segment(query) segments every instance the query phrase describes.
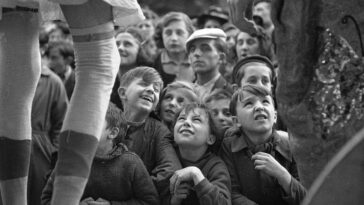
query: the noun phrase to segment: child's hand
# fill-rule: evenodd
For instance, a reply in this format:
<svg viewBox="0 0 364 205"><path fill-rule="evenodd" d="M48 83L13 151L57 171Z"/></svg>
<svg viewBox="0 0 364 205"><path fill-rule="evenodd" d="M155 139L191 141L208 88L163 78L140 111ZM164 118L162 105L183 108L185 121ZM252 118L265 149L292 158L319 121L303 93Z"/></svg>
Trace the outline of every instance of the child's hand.
<svg viewBox="0 0 364 205"><path fill-rule="evenodd" d="M93 201L88 204L91 205L109 205L112 204L108 201L104 199L100 198L99 198L95 201Z"/></svg>
<svg viewBox="0 0 364 205"><path fill-rule="evenodd" d="M89 205L90 201L91 202L95 200L91 197L89 197L84 199L80 202L80 204L78 205Z"/></svg>
<svg viewBox="0 0 364 205"><path fill-rule="evenodd" d="M172 195L171 201L171 205L179 205L182 201L183 199L187 198L190 193L191 189L192 191L192 186L190 184L186 183L181 183L183 184L180 184Z"/></svg>
<svg viewBox="0 0 364 205"><path fill-rule="evenodd" d="M254 160L255 169L262 171L271 176L276 178L277 179L279 184L283 187L286 192L287 193L289 189L291 181L291 176L289 172L278 162L276 161L274 157L269 154L263 152L259 152L252 156L252 160Z"/></svg>
<svg viewBox="0 0 364 205"><path fill-rule="evenodd" d="M187 167L183 169L179 170L178 169L170 179L170 190L173 196L173 194L175 194L178 188L182 182L183 182L193 181L195 186L205 178L199 169L196 167L190 166L192 167Z"/></svg>

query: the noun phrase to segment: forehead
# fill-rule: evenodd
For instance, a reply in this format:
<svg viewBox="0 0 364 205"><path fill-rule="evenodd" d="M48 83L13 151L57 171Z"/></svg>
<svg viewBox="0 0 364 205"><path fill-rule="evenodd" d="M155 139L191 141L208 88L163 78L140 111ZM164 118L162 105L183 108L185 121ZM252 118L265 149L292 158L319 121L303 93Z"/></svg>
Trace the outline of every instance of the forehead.
<svg viewBox="0 0 364 205"><path fill-rule="evenodd" d="M245 76L254 75L266 75L270 76L271 74L271 69L269 67L262 63L257 62L254 62L246 64L241 68L239 69L244 70L244 72Z"/></svg>
<svg viewBox="0 0 364 205"><path fill-rule="evenodd" d="M253 100L260 100L267 99L271 101L272 101L272 97L270 95L262 96L261 96L254 94L251 93L246 91L243 91L239 96L239 100L237 101L244 102L242 101Z"/></svg>
<svg viewBox="0 0 364 205"><path fill-rule="evenodd" d="M229 108L230 101L231 100L227 98L223 98L221 99L214 99L212 100L208 103L207 104L210 109L220 109Z"/></svg>
<svg viewBox="0 0 364 205"><path fill-rule="evenodd" d="M200 108L195 108L187 110L184 108L181 113L180 115L195 116L200 116L206 118L207 118L207 114L206 111Z"/></svg>
<svg viewBox="0 0 364 205"><path fill-rule="evenodd" d="M186 27L184 21L183 21L180 19L172 19L168 21L167 21L164 27L164 29L172 28L172 27L174 28L175 27L183 29Z"/></svg>
<svg viewBox="0 0 364 205"><path fill-rule="evenodd" d="M250 38L258 39L255 37L253 37L249 34L245 32L240 32L237 37L237 41L238 40L252 39Z"/></svg>
<svg viewBox="0 0 364 205"><path fill-rule="evenodd" d="M168 88L165 93L165 95L173 95L178 97L182 97L186 98L191 99L193 98L191 93L192 91L186 89L188 88L178 87L171 87L173 88Z"/></svg>
<svg viewBox="0 0 364 205"><path fill-rule="evenodd" d="M136 39L129 33L125 32L123 33L119 33L116 37L116 41L126 41L124 40L135 41L136 43Z"/></svg>

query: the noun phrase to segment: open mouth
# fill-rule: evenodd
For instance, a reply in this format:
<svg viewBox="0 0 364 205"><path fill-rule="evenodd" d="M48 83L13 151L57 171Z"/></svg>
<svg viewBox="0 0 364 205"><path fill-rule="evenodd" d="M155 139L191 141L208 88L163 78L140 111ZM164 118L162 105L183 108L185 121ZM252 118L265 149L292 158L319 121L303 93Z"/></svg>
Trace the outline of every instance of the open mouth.
<svg viewBox="0 0 364 205"><path fill-rule="evenodd" d="M184 134L192 134L190 135L194 134L194 132L188 129L181 129L180 128L179 133Z"/></svg>
<svg viewBox="0 0 364 205"><path fill-rule="evenodd" d="M141 96L142 99L148 101L152 103L154 102L153 97L145 95Z"/></svg>
<svg viewBox="0 0 364 205"><path fill-rule="evenodd" d="M268 119L267 115L263 114L257 114L254 119L257 120L264 120Z"/></svg>

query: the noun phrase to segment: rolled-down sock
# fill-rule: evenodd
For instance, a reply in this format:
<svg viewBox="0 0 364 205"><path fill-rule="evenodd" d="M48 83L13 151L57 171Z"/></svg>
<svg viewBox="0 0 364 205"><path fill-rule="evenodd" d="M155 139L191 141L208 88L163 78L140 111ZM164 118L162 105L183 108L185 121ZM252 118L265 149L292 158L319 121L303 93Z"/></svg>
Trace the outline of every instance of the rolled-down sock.
<svg viewBox="0 0 364 205"><path fill-rule="evenodd" d="M38 28L39 22L37 13L16 11L4 13L0 22L0 187L3 204L26 204L26 195L29 165L30 156L31 132L31 108L37 83L40 76L40 58L38 38Z"/></svg>
<svg viewBox="0 0 364 205"><path fill-rule="evenodd" d="M78 205L88 178L92 161L94 156L101 133L113 85L118 71L120 60L114 37L107 32L106 33L93 35L89 40L93 40L93 37L100 38L107 37L107 39L74 43L76 60L76 84L64 122L60 138L59 158L56 167L55 174L54 191L52 197L52 204ZM73 38L78 39L88 39L89 38Z"/></svg>

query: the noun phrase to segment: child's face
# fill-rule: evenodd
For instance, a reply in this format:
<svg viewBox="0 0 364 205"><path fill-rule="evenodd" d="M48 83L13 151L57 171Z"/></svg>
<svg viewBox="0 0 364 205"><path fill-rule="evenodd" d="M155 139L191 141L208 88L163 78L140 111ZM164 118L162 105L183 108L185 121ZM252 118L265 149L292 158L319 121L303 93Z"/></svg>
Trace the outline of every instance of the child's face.
<svg viewBox="0 0 364 205"><path fill-rule="evenodd" d="M175 21L171 21L163 30L162 35L164 47L170 52L177 53L185 52L185 42L186 42L189 35L185 23L182 21L177 20Z"/></svg>
<svg viewBox="0 0 364 205"><path fill-rule="evenodd" d="M210 131L209 120L206 112L200 108L196 108L188 112L182 111L178 117L174 129L174 139L176 143L180 146L199 147L204 146L208 146L211 136Z"/></svg>
<svg viewBox="0 0 364 205"><path fill-rule="evenodd" d="M126 88L125 92L125 96L122 97L123 102L125 106L125 109L132 109L149 113L153 111L158 103L159 99L160 91L160 85L157 83L149 83L145 82L142 78L137 78Z"/></svg>
<svg viewBox="0 0 364 205"><path fill-rule="evenodd" d="M116 41L119 52L121 59L120 65L132 65L136 63L137 57L139 50L139 45L137 41L131 34L127 33L121 33L116 36Z"/></svg>
<svg viewBox="0 0 364 205"><path fill-rule="evenodd" d="M272 76L271 69L265 65L261 63L251 63L253 64L248 64L244 70L244 75L240 83L240 87L242 87L249 84L254 85L266 87L267 89L271 91L272 89L271 74Z"/></svg>
<svg viewBox="0 0 364 205"><path fill-rule="evenodd" d="M270 132L276 120L276 114L271 96L259 97L248 92L243 91L243 98L237 101L236 107L237 119L238 123L242 126L242 128L248 132L263 133Z"/></svg>
<svg viewBox="0 0 364 205"><path fill-rule="evenodd" d="M67 60L63 57L58 49L54 48L52 48L49 52L49 59L48 57L49 68L54 72L59 75L61 75L65 73L67 68Z"/></svg>
<svg viewBox="0 0 364 205"><path fill-rule="evenodd" d="M177 88L179 89L171 89L167 90L162 100L161 101L161 119L166 122L171 123L175 118L175 114L179 112L183 107L185 105L191 103L191 99L188 97L188 94L186 90L182 88Z"/></svg>
<svg viewBox="0 0 364 205"><path fill-rule="evenodd" d="M212 100L212 101L208 103L208 106L212 111L215 124L217 126L218 130L224 130L232 126L233 124L233 120L229 110L230 99L219 99L217 100Z"/></svg>

